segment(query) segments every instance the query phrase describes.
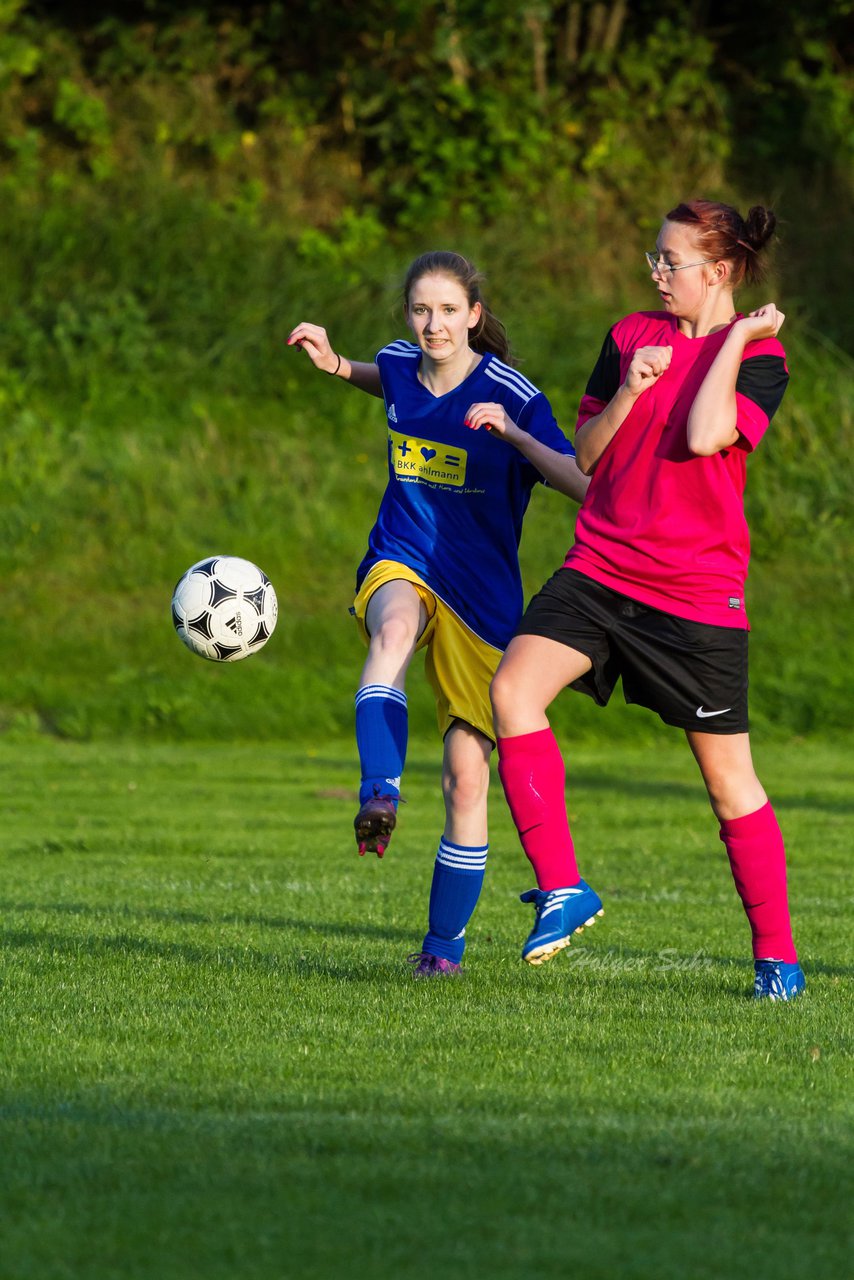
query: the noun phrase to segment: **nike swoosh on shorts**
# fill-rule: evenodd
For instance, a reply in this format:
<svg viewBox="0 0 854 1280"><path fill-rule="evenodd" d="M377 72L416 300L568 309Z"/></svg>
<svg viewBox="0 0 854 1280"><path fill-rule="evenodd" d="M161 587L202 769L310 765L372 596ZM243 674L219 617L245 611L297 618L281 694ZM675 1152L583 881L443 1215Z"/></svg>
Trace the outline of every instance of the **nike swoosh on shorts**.
<svg viewBox="0 0 854 1280"><path fill-rule="evenodd" d="M714 711L705 711L701 703L701 706L697 708L696 715L700 718L706 718L721 715L732 709L730 708L726 708Z"/></svg>

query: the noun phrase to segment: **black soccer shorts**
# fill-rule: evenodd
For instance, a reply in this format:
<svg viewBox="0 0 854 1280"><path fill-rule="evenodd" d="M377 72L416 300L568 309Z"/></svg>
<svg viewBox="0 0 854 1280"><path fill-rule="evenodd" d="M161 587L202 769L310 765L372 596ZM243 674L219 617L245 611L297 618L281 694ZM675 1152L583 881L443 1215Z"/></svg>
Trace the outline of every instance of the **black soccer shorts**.
<svg viewBox="0 0 854 1280"><path fill-rule="evenodd" d="M686 620L638 602L570 568L558 569L531 601L515 633L542 636L574 648L590 658L593 668L571 686L605 706L621 677L625 702L642 705L655 712L665 723L684 729L720 734L734 734L748 731L748 631Z"/></svg>

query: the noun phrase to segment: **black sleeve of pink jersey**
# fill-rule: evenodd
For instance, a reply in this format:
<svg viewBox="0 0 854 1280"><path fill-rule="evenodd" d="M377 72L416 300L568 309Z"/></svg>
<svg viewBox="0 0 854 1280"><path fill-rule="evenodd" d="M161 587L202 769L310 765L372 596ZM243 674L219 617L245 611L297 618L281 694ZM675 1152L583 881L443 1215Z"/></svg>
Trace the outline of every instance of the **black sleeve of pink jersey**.
<svg viewBox="0 0 854 1280"><path fill-rule="evenodd" d="M621 353L610 330L604 341L596 364L587 383L585 394L606 404L611 400L618 390L621 380Z"/></svg>
<svg viewBox="0 0 854 1280"><path fill-rule="evenodd" d="M751 400L762 410L769 422L781 403L789 378L784 358L776 355L758 355L742 360L737 377L735 391Z"/></svg>

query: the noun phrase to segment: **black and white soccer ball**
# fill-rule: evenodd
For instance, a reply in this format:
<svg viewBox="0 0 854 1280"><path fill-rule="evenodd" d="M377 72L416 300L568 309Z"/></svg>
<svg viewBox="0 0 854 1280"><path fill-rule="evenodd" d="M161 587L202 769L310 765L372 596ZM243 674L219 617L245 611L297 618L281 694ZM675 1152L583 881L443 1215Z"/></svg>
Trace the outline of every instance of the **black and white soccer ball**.
<svg viewBox="0 0 854 1280"><path fill-rule="evenodd" d="M277 624L278 606L275 590L266 575L252 562L233 556L214 556L200 561L189 568L176 585L172 599L172 619L178 636L191 651L204 658L220 662L237 661L259 651L268 641Z"/></svg>

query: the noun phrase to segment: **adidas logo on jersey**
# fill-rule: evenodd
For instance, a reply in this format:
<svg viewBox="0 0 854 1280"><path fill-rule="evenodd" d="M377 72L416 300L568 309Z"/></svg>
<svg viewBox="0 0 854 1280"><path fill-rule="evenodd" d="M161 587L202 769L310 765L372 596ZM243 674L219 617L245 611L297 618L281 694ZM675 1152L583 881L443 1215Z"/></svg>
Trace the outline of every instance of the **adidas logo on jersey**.
<svg viewBox="0 0 854 1280"><path fill-rule="evenodd" d="M397 423L398 419L396 414L394 402L389 407L387 416L389 422Z"/></svg>

